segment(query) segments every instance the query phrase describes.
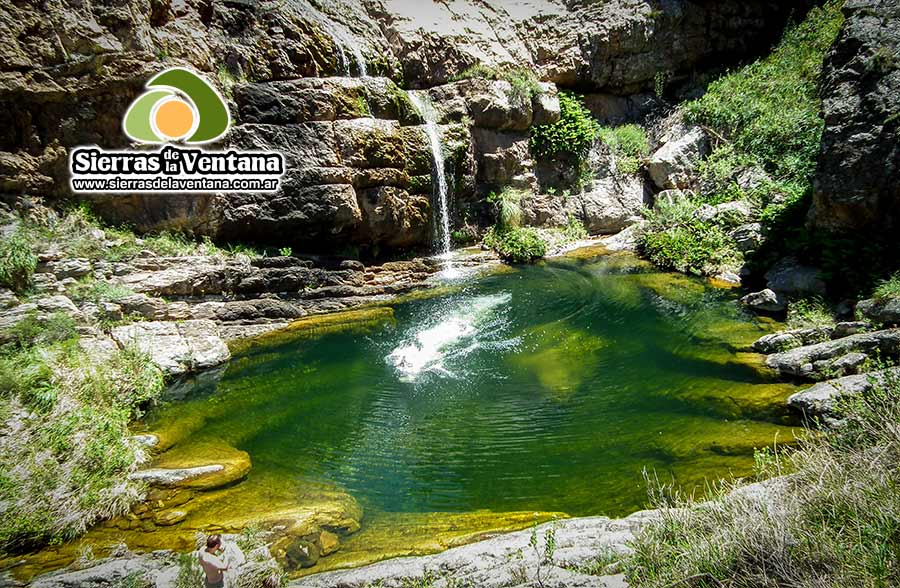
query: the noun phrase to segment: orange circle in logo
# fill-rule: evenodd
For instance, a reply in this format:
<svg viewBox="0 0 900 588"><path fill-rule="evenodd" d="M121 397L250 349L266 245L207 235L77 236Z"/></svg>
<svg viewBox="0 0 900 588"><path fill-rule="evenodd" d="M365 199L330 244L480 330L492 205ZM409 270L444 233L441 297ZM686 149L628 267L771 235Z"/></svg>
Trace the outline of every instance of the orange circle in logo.
<svg viewBox="0 0 900 588"><path fill-rule="evenodd" d="M157 108L155 115L155 124L160 133L171 139L176 139L185 136L192 128L194 121L194 113L192 108L184 101L178 98L174 98L166 101Z"/></svg>

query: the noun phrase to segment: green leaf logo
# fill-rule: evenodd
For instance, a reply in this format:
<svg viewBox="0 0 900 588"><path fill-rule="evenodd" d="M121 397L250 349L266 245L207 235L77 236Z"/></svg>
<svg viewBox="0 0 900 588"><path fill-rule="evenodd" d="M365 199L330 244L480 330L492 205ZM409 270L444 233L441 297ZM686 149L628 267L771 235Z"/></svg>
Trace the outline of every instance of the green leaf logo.
<svg viewBox="0 0 900 588"><path fill-rule="evenodd" d="M212 85L195 73L185 68L171 68L156 75L146 85L147 90L132 102L123 120L123 131L133 140L145 143L162 143L179 140L192 144L208 143L221 137L229 128L230 116L224 101Z"/></svg>

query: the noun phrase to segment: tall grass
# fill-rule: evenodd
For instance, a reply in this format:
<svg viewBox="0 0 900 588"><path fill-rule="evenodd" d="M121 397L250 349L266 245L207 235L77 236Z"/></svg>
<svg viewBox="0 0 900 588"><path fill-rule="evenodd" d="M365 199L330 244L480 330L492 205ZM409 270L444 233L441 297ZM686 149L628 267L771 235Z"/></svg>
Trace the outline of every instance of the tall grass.
<svg viewBox="0 0 900 588"><path fill-rule="evenodd" d="M124 512L136 498L138 489L126 480L142 456L140 449L128 442L128 425L144 404L154 399L162 388L162 374L145 355L132 349L114 350L107 353L87 353L74 335L61 330L57 342L47 338L20 339L18 345L5 347L0 354L0 401L6 406L0 438L0 549L8 550L73 538L95 522Z"/></svg>
<svg viewBox="0 0 900 588"><path fill-rule="evenodd" d="M775 455L770 452L766 461L770 472L788 474L755 491L740 490L740 486L725 485L711 500L698 504L669 491L656 494L655 505L662 508L660 521L645 527L633 542L634 556L624 562L632 585L653 588L677 586L877 588L900 585L900 445L900 377L888 371L882 381L873 379L874 389L864 397L846 398L838 402L837 416L843 424L839 428L807 435L796 450Z"/></svg>

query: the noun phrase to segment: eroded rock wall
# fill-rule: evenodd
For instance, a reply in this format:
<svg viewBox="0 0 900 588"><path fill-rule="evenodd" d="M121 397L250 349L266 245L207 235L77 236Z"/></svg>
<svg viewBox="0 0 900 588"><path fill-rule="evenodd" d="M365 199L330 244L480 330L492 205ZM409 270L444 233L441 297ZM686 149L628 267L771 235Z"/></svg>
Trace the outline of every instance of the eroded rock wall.
<svg viewBox="0 0 900 588"><path fill-rule="evenodd" d="M140 230L172 228L225 240L249 240L335 247L349 243L387 248L411 248L431 240L430 158L420 120L397 85L426 89L442 111L458 114L441 121L457 215L479 201L474 196L505 185L528 187L535 183L527 141L529 126L553 119L555 86L546 83L541 97L530 104L511 103L506 81L449 82L471 65L530 68L543 80L615 98L596 101L601 115L608 104L632 103L631 95L646 96L660 72L671 80L768 49L791 11L807 7L809 1L739 3L666 1L657 6L631 0L604 2L545 0L538 1L426 3L401 0L261 1L160 0L29 2L0 1L0 185L0 192L8 201L21 195L68 199L67 150L76 145L126 146L120 118L148 78L166 66L187 65L207 74L229 99L237 126L226 140L231 145L282 149L291 164L281 192L273 197L242 194L96 197L93 204L108 221L133 223Z"/></svg>
<svg viewBox="0 0 900 588"><path fill-rule="evenodd" d="M826 59L821 92L825 126L814 184L814 204L809 219L817 227L829 230L852 230L870 228L880 230L896 229L900 224L900 186L897 180L900 173L900 0L847 0L843 9L846 17L843 28Z"/></svg>

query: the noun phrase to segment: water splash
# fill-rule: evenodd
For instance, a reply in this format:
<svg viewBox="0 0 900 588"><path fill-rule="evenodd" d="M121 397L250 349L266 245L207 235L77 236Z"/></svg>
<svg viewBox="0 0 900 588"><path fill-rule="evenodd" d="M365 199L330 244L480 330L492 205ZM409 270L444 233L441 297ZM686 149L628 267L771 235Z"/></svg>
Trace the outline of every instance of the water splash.
<svg viewBox="0 0 900 588"><path fill-rule="evenodd" d="M452 359L463 358L476 349L491 345L509 345L509 341L491 341L501 329L503 319L495 310L507 304L512 297L508 292L466 299L449 308L438 316L436 321L411 332L386 358L387 362L394 367L403 381L415 381L421 374L432 373L447 377L455 377L459 375L446 365Z"/></svg>
<svg viewBox="0 0 900 588"><path fill-rule="evenodd" d="M410 91L409 96L412 103L425 121L425 129L429 140L432 156L434 170L435 186L433 196L434 206L435 226L433 241L434 249L440 258L447 259L445 271L449 269L452 264L448 259L451 249L449 215L448 192L445 170L445 164L441 145L440 130L436 122L437 114L427 95L417 91Z"/></svg>

